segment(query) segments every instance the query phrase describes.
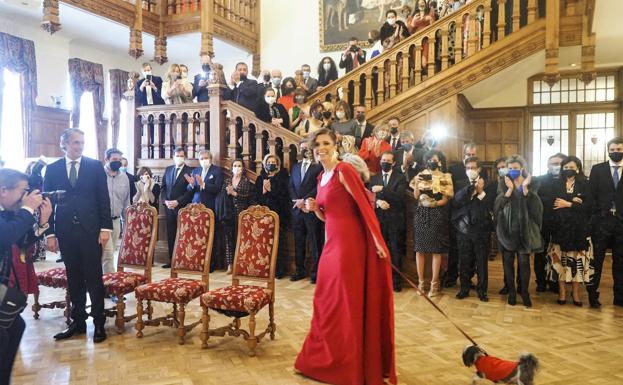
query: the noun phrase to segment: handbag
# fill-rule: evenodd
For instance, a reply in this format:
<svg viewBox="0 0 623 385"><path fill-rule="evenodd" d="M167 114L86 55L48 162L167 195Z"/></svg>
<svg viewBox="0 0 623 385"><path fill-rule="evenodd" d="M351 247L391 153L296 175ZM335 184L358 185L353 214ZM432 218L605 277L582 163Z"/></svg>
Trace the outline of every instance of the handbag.
<svg viewBox="0 0 623 385"><path fill-rule="evenodd" d="M6 329L10 328L17 317L23 311L27 304L27 297L20 289L15 270L12 262L12 258L8 257L5 269L0 275L0 329ZM13 271L14 276L16 277L15 282L16 287L9 287L9 279L10 271Z"/></svg>

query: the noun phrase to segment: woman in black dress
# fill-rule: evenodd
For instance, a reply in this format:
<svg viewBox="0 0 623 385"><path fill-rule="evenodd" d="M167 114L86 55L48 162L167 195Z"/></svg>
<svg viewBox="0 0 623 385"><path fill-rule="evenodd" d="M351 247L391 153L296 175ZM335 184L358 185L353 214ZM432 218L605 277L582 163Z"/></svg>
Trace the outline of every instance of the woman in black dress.
<svg viewBox="0 0 623 385"><path fill-rule="evenodd" d="M558 273L559 291L559 298L557 302L561 305L566 304L566 283L571 283L573 303L577 306L582 306L579 294L579 283L588 283L593 272L590 262L592 258L589 239L591 231L590 220L592 209L592 199L590 187L587 179L583 173L581 160L574 156L569 156L560 163L562 168L560 182L556 192L554 203L554 220L555 225L549 254L552 259L553 269Z"/></svg>
<svg viewBox="0 0 623 385"><path fill-rule="evenodd" d="M276 278L280 279L284 277L287 272L286 232L288 221L288 215L291 208L291 202L289 198L288 185L288 180L289 176L287 170L281 168L280 158L273 154L267 154L263 160L263 170L257 178L255 184L256 194L259 204L266 206L277 213L279 217L280 229L276 271Z"/></svg>

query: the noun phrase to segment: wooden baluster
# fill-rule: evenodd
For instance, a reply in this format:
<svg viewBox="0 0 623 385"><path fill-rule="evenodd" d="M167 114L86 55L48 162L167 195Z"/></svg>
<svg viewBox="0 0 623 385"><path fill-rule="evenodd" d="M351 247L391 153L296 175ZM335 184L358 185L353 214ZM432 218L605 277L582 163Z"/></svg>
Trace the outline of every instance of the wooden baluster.
<svg viewBox="0 0 623 385"><path fill-rule="evenodd" d="M289 155L290 151L290 147L285 142L283 145L283 154L284 166L283 166L286 170L290 170L290 157Z"/></svg>
<svg viewBox="0 0 623 385"><path fill-rule="evenodd" d="M384 65L382 62L381 64L378 68L377 87L377 106L383 104L384 100L384 83L385 79L384 72Z"/></svg>
<svg viewBox="0 0 623 385"><path fill-rule="evenodd" d="M173 155L171 147L171 137L172 139L171 132L171 115L169 115L165 117L164 128L164 136L165 137L160 140L164 143L164 158L167 159L171 158ZM159 150L160 146L158 146Z"/></svg>
<svg viewBox="0 0 623 385"><path fill-rule="evenodd" d="M401 73L401 79L399 79L401 86L401 92L405 92L409 87L409 75L410 77L409 68L409 61L410 56L409 53L410 47L407 46L402 52Z"/></svg>
<svg viewBox="0 0 623 385"><path fill-rule="evenodd" d="M476 27L477 19L475 14L469 16L468 23L469 21L468 29L467 46L467 50L466 57L471 57L476 51L476 44L477 40L476 33Z"/></svg>
<svg viewBox="0 0 623 385"><path fill-rule="evenodd" d="M162 147L161 126L160 116L154 118L154 127L153 150L153 159L158 159L162 158L161 148ZM164 121L165 130L168 123L169 116L164 115Z"/></svg>
<svg viewBox="0 0 623 385"><path fill-rule="evenodd" d="M447 25L442 28L441 33L441 71L442 71L448 68L449 54L449 46L448 42L449 30L448 32L449 25Z"/></svg>
<svg viewBox="0 0 623 385"><path fill-rule="evenodd" d="M261 173L262 168L263 152L263 134L260 128L258 127L257 126L255 134L256 146L255 169L257 174Z"/></svg>
<svg viewBox="0 0 623 385"><path fill-rule="evenodd" d="M182 146L184 146L183 140L182 123L182 118L180 113L180 116L176 116L176 118L174 122L176 124L172 125L172 130L174 131L175 139L175 147Z"/></svg>
<svg viewBox="0 0 623 385"><path fill-rule="evenodd" d="M527 13L527 22L528 24L532 24L536 19L537 1L538 0L528 0Z"/></svg>
<svg viewBox="0 0 623 385"><path fill-rule="evenodd" d="M150 153L149 148L150 139L149 134L150 133L149 126L149 115L141 115L142 130L141 135L141 158L146 159L150 158L149 153Z"/></svg>
<svg viewBox="0 0 623 385"><path fill-rule="evenodd" d="M250 168L250 133L249 135L250 130L248 122L247 122L243 118L242 135L242 154L243 162L246 168Z"/></svg>
<svg viewBox="0 0 623 385"><path fill-rule="evenodd" d="M268 141L269 149L269 153L272 154L276 155L276 142L275 138L271 138L270 135Z"/></svg>
<svg viewBox="0 0 623 385"><path fill-rule="evenodd" d="M520 6L520 1L518 0L514 0L513 3L512 27L512 32L517 32L520 28L520 11L521 13Z"/></svg>
<svg viewBox="0 0 623 385"><path fill-rule="evenodd" d="M462 58L463 48L462 49L463 39L462 16L457 19L455 25L454 43L454 47L455 55L454 54L455 65L461 62Z"/></svg>
<svg viewBox="0 0 623 385"><path fill-rule="evenodd" d="M349 98L349 82L347 81L343 84L345 85L341 87L342 91L342 96L341 100L348 102ZM337 88L336 91L337 92L338 92Z"/></svg>
<svg viewBox="0 0 623 385"><path fill-rule="evenodd" d="M414 73L414 85L421 83L422 79L422 46L420 42L416 42L415 48L414 51L415 56Z"/></svg>
<svg viewBox="0 0 623 385"><path fill-rule="evenodd" d="M366 74L366 80L365 85L366 83L365 94L365 105L367 110L368 110L372 109L373 93L373 84L372 82L373 78L372 74L372 70L369 70Z"/></svg>
<svg viewBox="0 0 623 385"><path fill-rule="evenodd" d="M483 31L482 48L486 48L490 45L491 41L491 30L490 26L491 14L491 6L487 3L486 3L483 10Z"/></svg>
<svg viewBox="0 0 623 385"><path fill-rule="evenodd" d="M230 137L228 149L228 153L229 159L233 160L236 159L237 133L236 121L235 117L232 116L229 123L229 131Z"/></svg>
<svg viewBox="0 0 623 385"><path fill-rule="evenodd" d="M430 35L428 38L428 50L427 71L427 79L434 75L435 73L435 33L433 33L432 38Z"/></svg>
<svg viewBox="0 0 623 385"><path fill-rule="evenodd" d="M197 152L207 148L206 145L206 136L207 128L206 126L207 120L203 118L202 114L205 112L201 111L195 119L195 113L193 113L193 121L197 124L198 128L197 141Z"/></svg>
<svg viewBox="0 0 623 385"><path fill-rule="evenodd" d="M355 79L354 83L352 84L354 85L353 90L353 105L358 105L361 103L360 98L360 88L361 84L359 80L360 79Z"/></svg>
<svg viewBox="0 0 623 385"><path fill-rule="evenodd" d="M189 111L187 117L187 132L188 150L188 154L189 158L195 158L196 148L196 137L195 120Z"/></svg>
<svg viewBox="0 0 623 385"><path fill-rule="evenodd" d="M497 0L498 2L498 22L497 26L498 30L498 35L497 39L498 41L502 39L505 35L505 6L506 0Z"/></svg>
<svg viewBox="0 0 623 385"><path fill-rule="evenodd" d="M390 99L396 95L397 83L397 79L396 68L397 62L396 58L392 58L389 62L389 86L387 98Z"/></svg>
<svg viewBox="0 0 623 385"><path fill-rule="evenodd" d="M168 0L167 14L170 15L176 14L175 13L175 0Z"/></svg>
<svg viewBox="0 0 623 385"><path fill-rule="evenodd" d="M182 12L182 1L184 0L176 0L175 2L176 4L175 9L175 13L177 14L181 14Z"/></svg>

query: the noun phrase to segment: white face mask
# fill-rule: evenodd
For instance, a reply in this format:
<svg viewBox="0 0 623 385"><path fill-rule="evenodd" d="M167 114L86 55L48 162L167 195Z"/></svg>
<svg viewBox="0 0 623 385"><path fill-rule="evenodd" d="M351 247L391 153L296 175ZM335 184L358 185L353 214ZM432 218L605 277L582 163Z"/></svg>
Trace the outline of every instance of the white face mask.
<svg viewBox="0 0 623 385"><path fill-rule="evenodd" d="M281 83L281 78L279 77L275 77L271 79L271 81L274 87L279 87Z"/></svg>
<svg viewBox="0 0 623 385"><path fill-rule="evenodd" d="M140 177L142 182L144 183L148 183L150 180L151 179L149 175L143 175Z"/></svg>
<svg viewBox="0 0 623 385"><path fill-rule="evenodd" d="M186 79L188 77L188 73L186 72L182 72L181 74L181 78L184 79Z"/></svg>
<svg viewBox="0 0 623 385"><path fill-rule="evenodd" d="M466 174L470 181L476 180L478 178L479 174L477 170L469 169L470 170L466 170Z"/></svg>
<svg viewBox="0 0 623 385"><path fill-rule="evenodd" d="M388 17L387 22L390 26L393 26L395 24L396 20L395 18L389 18Z"/></svg>
<svg viewBox="0 0 623 385"><path fill-rule="evenodd" d="M339 119L341 119L345 117L345 113L342 111L337 111L336 113L336 117Z"/></svg>
<svg viewBox="0 0 623 385"><path fill-rule="evenodd" d="M232 174L235 175L240 175L242 172L242 168L239 166L234 166L232 169Z"/></svg>
<svg viewBox="0 0 623 385"><path fill-rule="evenodd" d="M331 64L329 63L325 63L324 62L323 67L325 71L329 71L331 68Z"/></svg>
<svg viewBox="0 0 623 385"><path fill-rule="evenodd" d="M303 76L306 80L307 79L310 77L310 71L303 71Z"/></svg>
<svg viewBox="0 0 623 385"><path fill-rule="evenodd" d="M175 156L174 159L175 164L178 168L179 167L183 165L185 161L185 157L183 156Z"/></svg>
<svg viewBox="0 0 623 385"><path fill-rule="evenodd" d="M276 100L276 98L275 97L271 97L267 96L266 98L265 96L265 101L270 105L274 104Z"/></svg>
<svg viewBox="0 0 623 385"><path fill-rule="evenodd" d="M201 162L200 163L201 167L205 169L209 168L211 164L211 160L207 159L203 159L199 161Z"/></svg>
<svg viewBox="0 0 623 385"><path fill-rule="evenodd" d="M144 77L150 76L152 73L151 71L144 71L143 74Z"/></svg>
<svg viewBox="0 0 623 385"><path fill-rule="evenodd" d="M379 140L384 140L386 138L387 134L385 131L381 131L376 134L376 138Z"/></svg>

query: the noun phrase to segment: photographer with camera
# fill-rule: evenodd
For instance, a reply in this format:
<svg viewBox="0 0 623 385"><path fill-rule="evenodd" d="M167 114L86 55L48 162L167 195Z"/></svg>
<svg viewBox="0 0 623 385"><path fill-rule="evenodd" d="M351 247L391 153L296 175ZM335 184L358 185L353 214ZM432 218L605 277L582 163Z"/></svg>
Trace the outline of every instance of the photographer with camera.
<svg viewBox="0 0 623 385"><path fill-rule="evenodd" d="M1 235L0 242L0 385L9 384L13 364L25 326L25 322L19 314L26 305L26 300L17 271L18 267L14 265L16 250L18 262L25 253L23 249L32 244L49 226L47 222L53 210L49 199L44 199L38 190L29 192L27 175L12 169L0 169L0 231ZM34 214L39 210L39 220L37 224Z"/></svg>
<svg viewBox="0 0 623 385"><path fill-rule="evenodd" d="M163 105L165 102L161 95L163 82L161 77L152 75L152 69L150 63L143 63L143 73L144 78L139 80L136 85L136 96L137 106L156 105Z"/></svg>
<svg viewBox="0 0 623 385"><path fill-rule="evenodd" d="M339 65L340 68L345 68L345 73L348 73L362 64L366 62L366 51L362 49L357 45L358 41L357 37L351 37L347 44L346 50L342 53L341 58Z"/></svg>

